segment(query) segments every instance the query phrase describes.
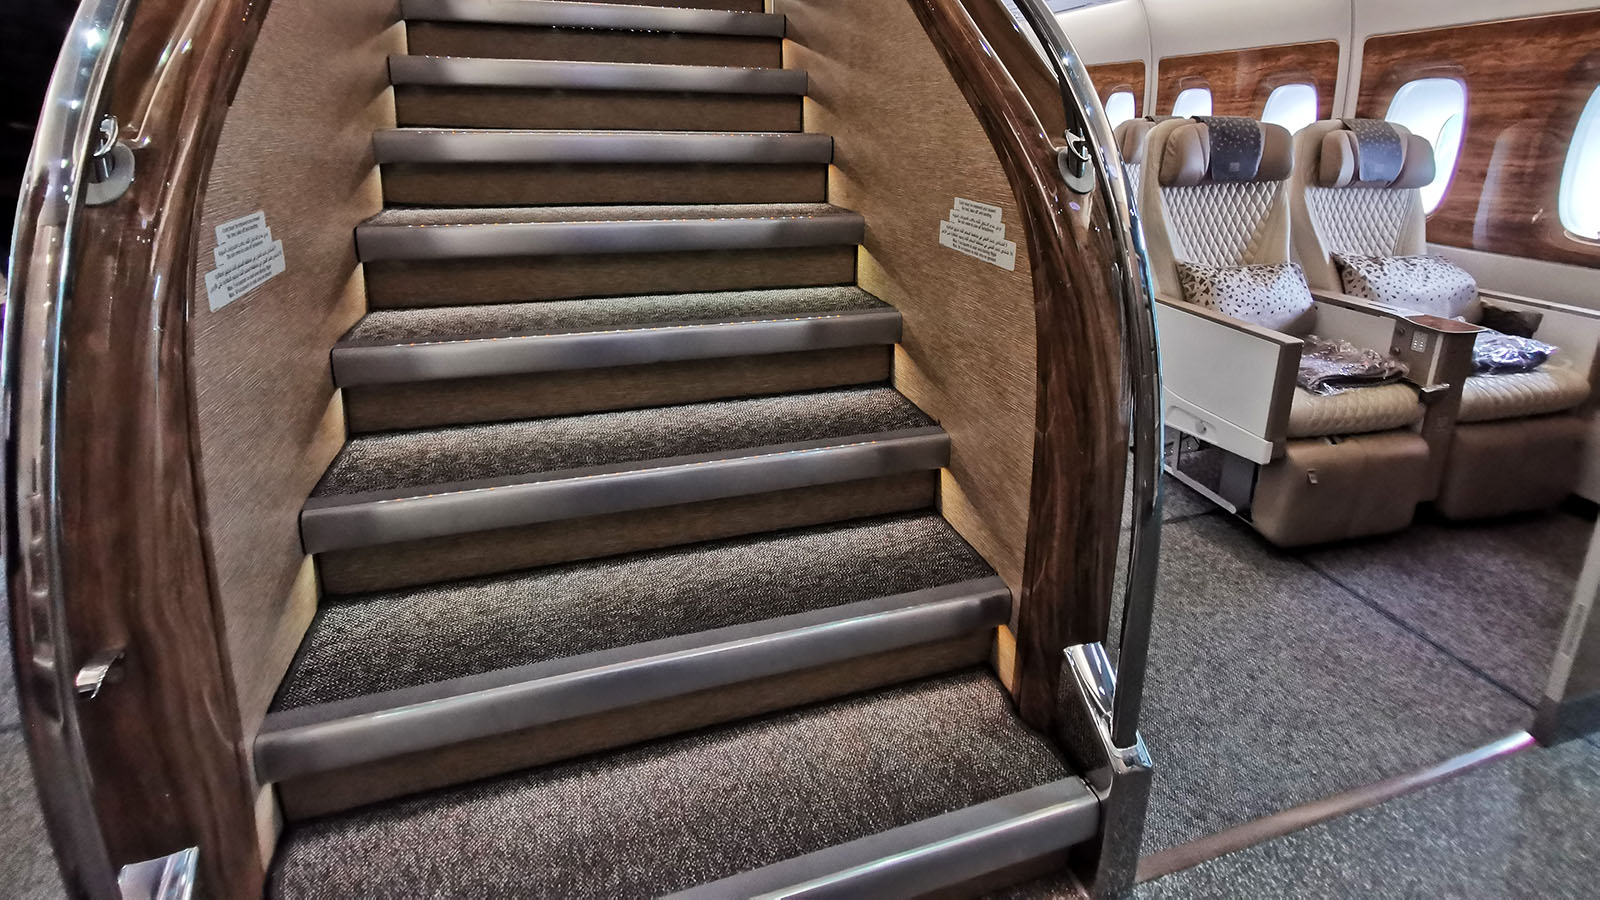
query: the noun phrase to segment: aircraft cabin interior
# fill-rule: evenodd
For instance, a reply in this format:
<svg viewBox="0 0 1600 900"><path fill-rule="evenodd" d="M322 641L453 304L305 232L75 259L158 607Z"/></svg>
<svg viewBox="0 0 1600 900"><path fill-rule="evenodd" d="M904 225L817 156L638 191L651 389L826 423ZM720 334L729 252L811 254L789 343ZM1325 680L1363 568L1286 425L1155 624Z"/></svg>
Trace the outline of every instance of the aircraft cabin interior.
<svg viewBox="0 0 1600 900"><path fill-rule="evenodd" d="M87 900L454 898L1089 898L1589 898L1600 876L1600 6L1567 0L14 0L0 9L0 191L9 243L2 265L5 623L0 632L0 897Z"/></svg>

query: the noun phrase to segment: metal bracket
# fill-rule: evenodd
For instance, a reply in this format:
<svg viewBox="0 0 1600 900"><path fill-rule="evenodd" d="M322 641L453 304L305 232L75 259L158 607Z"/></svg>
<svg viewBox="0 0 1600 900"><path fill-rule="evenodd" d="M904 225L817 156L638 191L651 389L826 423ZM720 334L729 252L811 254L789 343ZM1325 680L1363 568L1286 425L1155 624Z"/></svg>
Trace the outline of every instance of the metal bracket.
<svg viewBox="0 0 1600 900"><path fill-rule="evenodd" d="M109 204L124 195L134 180L135 161L132 149L128 143L118 138L119 124L116 116L106 115L100 123L100 140L92 154L90 170L85 185L85 203L94 206Z"/></svg>
<svg viewBox="0 0 1600 900"><path fill-rule="evenodd" d="M80 668L75 677L74 682L76 691L82 699L91 700L97 697L107 682L115 683L121 680L125 651L122 647L103 651L94 656Z"/></svg>
<svg viewBox="0 0 1600 900"><path fill-rule="evenodd" d="M198 858L198 848L192 847L169 855L123 866L118 875L118 885L122 900L189 900L194 891Z"/></svg>
<svg viewBox="0 0 1600 900"><path fill-rule="evenodd" d="M1078 194L1089 194L1095 189L1095 170L1092 164L1092 153L1090 144L1081 131L1068 129L1064 135L1068 145L1058 151L1058 166L1068 188Z"/></svg>

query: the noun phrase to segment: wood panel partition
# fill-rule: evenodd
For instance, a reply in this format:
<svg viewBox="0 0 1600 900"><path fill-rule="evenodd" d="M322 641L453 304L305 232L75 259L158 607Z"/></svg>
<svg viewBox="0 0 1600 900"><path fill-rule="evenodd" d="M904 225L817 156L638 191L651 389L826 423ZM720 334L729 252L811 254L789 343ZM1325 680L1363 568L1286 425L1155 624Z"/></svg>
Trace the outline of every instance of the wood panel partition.
<svg viewBox="0 0 1600 900"><path fill-rule="evenodd" d="M1578 265L1600 266L1600 242L1566 232L1557 209L1566 155L1584 107L1600 81L1600 12L1591 11L1369 37L1364 47L1358 115L1383 118L1400 87L1419 78L1440 77L1458 80L1466 86L1467 108L1457 164L1443 201L1429 216L1428 239L1434 243Z"/></svg>
<svg viewBox="0 0 1600 900"><path fill-rule="evenodd" d="M1331 118L1339 67L1339 45L1335 40L1304 43L1259 47L1202 54L1166 57L1159 61L1156 109L1160 114L1170 114L1180 92L1191 87L1206 87L1212 92L1213 115L1260 117L1273 90L1284 85L1301 83L1312 84L1317 93L1319 119Z"/></svg>
<svg viewBox="0 0 1600 900"><path fill-rule="evenodd" d="M1089 65L1087 69L1102 104L1106 103L1112 94L1122 91L1130 92L1134 96L1136 117L1145 115L1146 65L1142 59L1130 61Z"/></svg>

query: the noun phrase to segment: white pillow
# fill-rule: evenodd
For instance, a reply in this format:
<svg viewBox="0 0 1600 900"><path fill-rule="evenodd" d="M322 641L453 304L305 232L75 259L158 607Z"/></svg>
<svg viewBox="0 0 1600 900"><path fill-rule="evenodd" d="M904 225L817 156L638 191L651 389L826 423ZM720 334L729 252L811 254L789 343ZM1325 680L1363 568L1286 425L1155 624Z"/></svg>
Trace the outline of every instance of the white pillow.
<svg viewBox="0 0 1600 900"><path fill-rule="evenodd" d="M1442 257L1433 255L1377 257L1334 253L1334 258L1339 268L1345 294L1446 318L1462 317L1477 296L1477 285L1471 275Z"/></svg>
<svg viewBox="0 0 1600 900"><path fill-rule="evenodd" d="M1313 308L1314 302L1301 266L1293 263L1235 266L1212 266L1179 261L1177 265L1184 298L1189 302L1212 309L1229 317L1278 331L1286 330Z"/></svg>

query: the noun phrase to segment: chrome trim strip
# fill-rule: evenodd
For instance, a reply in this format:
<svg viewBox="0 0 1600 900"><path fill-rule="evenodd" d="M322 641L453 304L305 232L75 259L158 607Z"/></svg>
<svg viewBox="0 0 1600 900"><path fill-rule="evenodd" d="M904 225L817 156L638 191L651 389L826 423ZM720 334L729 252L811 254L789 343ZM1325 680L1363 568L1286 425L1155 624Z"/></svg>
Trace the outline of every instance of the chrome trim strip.
<svg viewBox="0 0 1600 900"><path fill-rule="evenodd" d="M410 163L416 164L485 163L524 164L738 164L761 165L809 163L826 164L833 160L833 139L827 135L802 133L588 132L520 130L398 128L375 131L372 144L379 164Z"/></svg>
<svg viewBox="0 0 1600 900"><path fill-rule="evenodd" d="M864 239L865 223L859 214L842 211L819 216L751 218L499 223L493 224L388 225L361 224L356 229L357 252L363 262L402 260L701 251L714 250L793 248L858 244Z"/></svg>
<svg viewBox="0 0 1600 900"><path fill-rule="evenodd" d="M254 745L255 767L264 784L572 719L967 634L1004 624L1010 616L1011 596L1002 579L992 577L524 666L334 703L269 714Z"/></svg>
<svg viewBox="0 0 1600 900"><path fill-rule="evenodd" d="M949 461L949 438L940 427L934 426L749 449L543 473L449 485L421 486L401 490L316 498L307 501L301 515L302 542L309 554L546 522L844 482L944 467Z"/></svg>
<svg viewBox="0 0 1600 900"><path fill-rule="evenodd" d="M1097 835L1100 803L1080 778L1070 777L670 895L671 900L741 900L745 898L871 898L886 900L921 897L1053 853L1062 852Z"/></svg>
<svg viewBox="0 0 1600 900"><path fill-rule="evenodd" d="M1113 702L1112 740L1118 748L1132 748L1139 743L1138 722L1146 674L1160 542L1162 494L1162 391L1153 293L1142 231L1112 129L1085 66L1045 0L1016 0L1018 7L1058 79L1067 116L1070 144L1072 123L1080 123L1095 165L1111 199L1112 236L1119 251L1124 338L1131 400L1132 500L1132 527L1117 664L1118 687Z"/></svg>
<svg viewBox="0 0 1600 900"><path fill-rule="evenodd" d="M722 94L768 94L801 96L807 93L808 81L806 71L796 69L742 68L706 66L391 55L388 66L392 85L523 88L528 89L713 93Z"/></svg>
<svg viewBox="0 0 1600 900"><path fill-rule="evenodd" d="M401 0L401 16L404 20L527 25L531 26L667 32L782 38L785 33L785 17L774 14L705 9L686 9L609 3L540 1L536 2L505 2L501 0Z"/></svg>
<svg viewBox="0 0 1600 900"><path fill-rule="evenodd" d="M123 866L117 876L121 900L190 900L197 882L198 847L190 847L172 854Z"/></svg>
<svg viewBox="0 0 1600 900"><path fill-rule="evenodd" d="M679 322L596 330L423 341L372 345L339 344L332 350L332 368L336 386L347 387L542 372L603 368L687 360L760 355L896 343L901 336L901 316L897 310L881 308L779 318L764 317L712 322Z"/></svg>

